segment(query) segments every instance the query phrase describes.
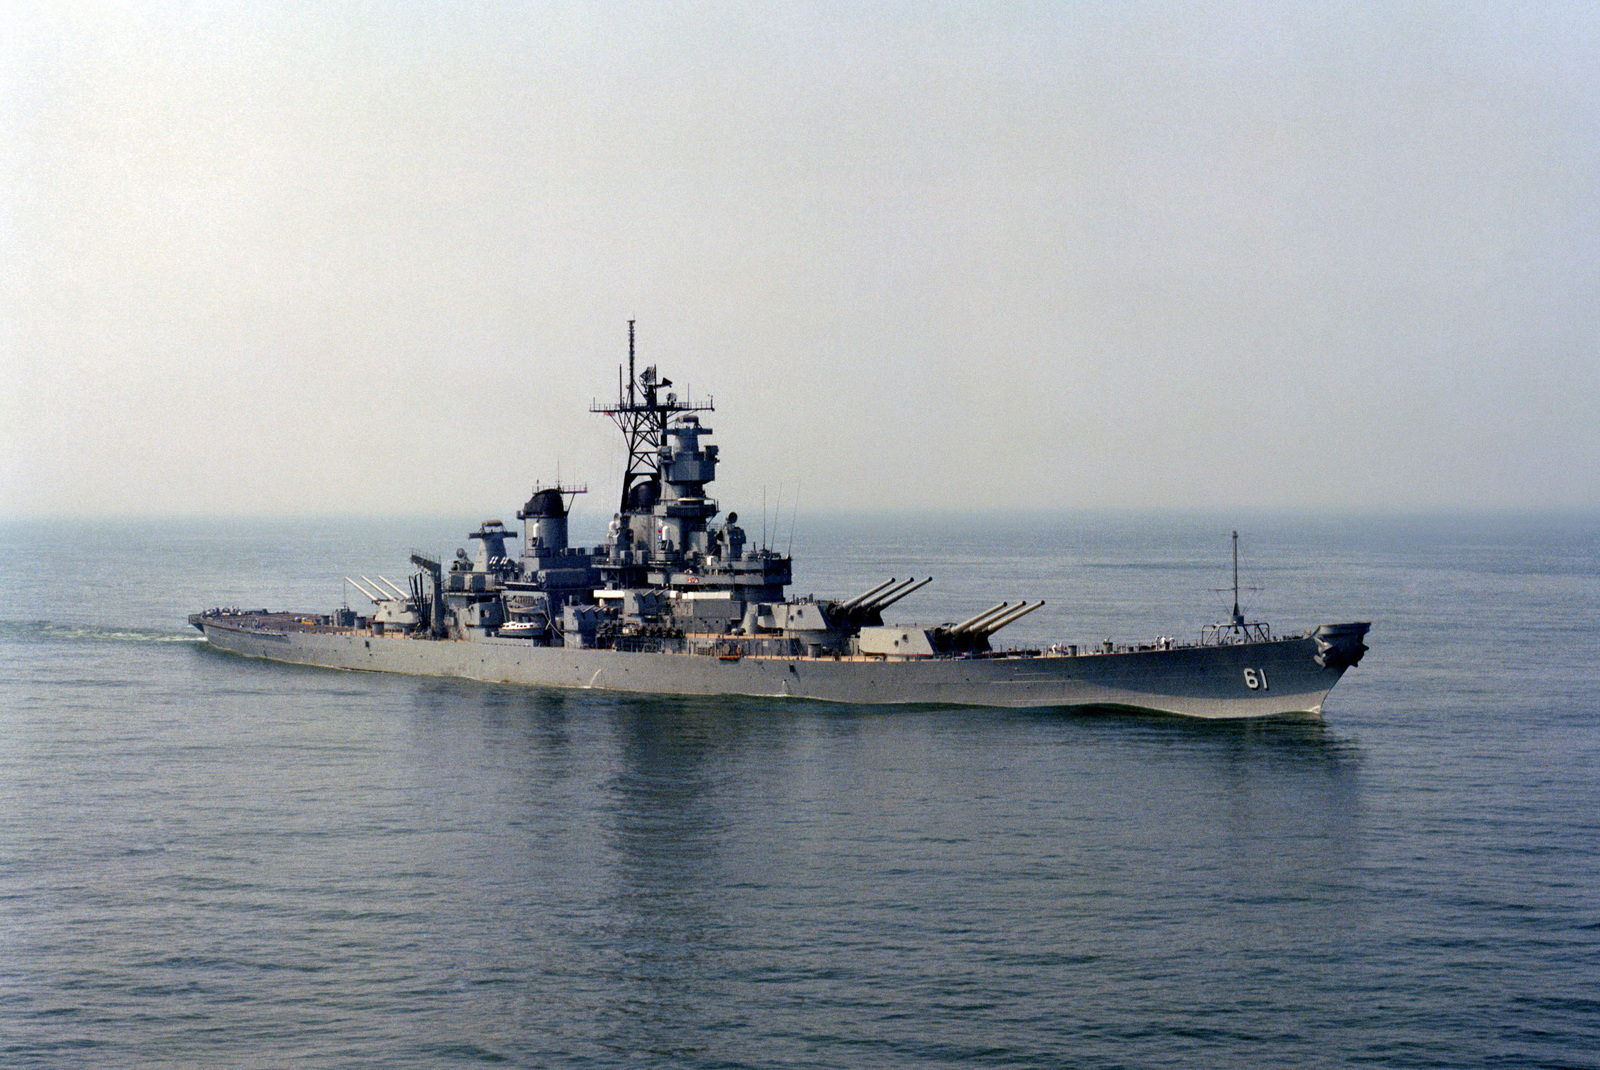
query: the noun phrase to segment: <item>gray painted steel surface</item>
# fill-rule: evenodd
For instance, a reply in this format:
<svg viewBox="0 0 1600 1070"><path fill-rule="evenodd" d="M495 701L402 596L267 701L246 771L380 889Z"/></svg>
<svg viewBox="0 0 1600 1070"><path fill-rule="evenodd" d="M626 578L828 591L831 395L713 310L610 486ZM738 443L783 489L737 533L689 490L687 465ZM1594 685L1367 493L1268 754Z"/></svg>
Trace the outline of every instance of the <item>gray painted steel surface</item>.
<svg viewBox="0 0 1600 1070"><path fill-rule="evenodd" d="M1228 719L1292 715L1315 716L1344 669L1317 664L1318 641L1311 637L1219 646L1192 646L1111 654L919 659L904 660L745 657L733 661L703 655L546 647L521 639L430 640L404 636L252 627L256 618L203 618L193 618L213 646L241 655L326 668L456 677L492 682L647 693L789 697L862 704L953 704L1002 707L1122 707L1201 718Z"/></svg>

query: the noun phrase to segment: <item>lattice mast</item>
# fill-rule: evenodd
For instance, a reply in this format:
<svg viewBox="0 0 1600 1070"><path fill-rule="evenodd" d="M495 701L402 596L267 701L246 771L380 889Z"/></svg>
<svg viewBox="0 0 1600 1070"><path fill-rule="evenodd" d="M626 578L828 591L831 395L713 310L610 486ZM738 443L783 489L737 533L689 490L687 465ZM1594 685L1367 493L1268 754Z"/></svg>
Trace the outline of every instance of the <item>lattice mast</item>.
<svg viewBox="0 0 1600 1070"><path fill-rule="evenodd" d="M626 379L619 365L619 390L616 405L592 404L591 411L608 415L622 431L628 450L628 461L621 489L619 511L626 513L648 512L660 495L659 457L669 418L678 414L715 411L712 404L697 405L664 391L673 385L672 380L659 377L653 364L635 375L635 320L629 320L629 343ZM648 484L650 491L635 490Z"/></svg>

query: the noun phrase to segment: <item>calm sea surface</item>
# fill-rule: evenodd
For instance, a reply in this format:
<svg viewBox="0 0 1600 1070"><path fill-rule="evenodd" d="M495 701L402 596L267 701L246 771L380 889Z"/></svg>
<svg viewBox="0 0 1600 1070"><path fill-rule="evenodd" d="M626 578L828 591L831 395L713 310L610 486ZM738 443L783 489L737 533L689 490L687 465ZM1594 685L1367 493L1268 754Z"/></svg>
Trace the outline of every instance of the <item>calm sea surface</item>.
<svg viewBox="0 0 1600 1070"><path fill-rule="evenodd" d="M801 522L793 537L798 593L853 594L894 575L937 577L890 615L952 621L1002 599L1045 598L1046 608L1001 634L1016 643L1187 635L1226 612L1227 528L1241 526L1248 600L1282 630L1369 618L1371 654L1333 691L1323 724L1214 725L1129 716L632 697L309 670L235 658L202 648L183 616L218 603L327 611L340 601L342 575L402 577L411 547L451 553L475 520L37 523L0 525L0 1066L33 1066L1022 1067L1513 1066L1600 1067L1600 519L1343 520L1080 516Z"/></svg>

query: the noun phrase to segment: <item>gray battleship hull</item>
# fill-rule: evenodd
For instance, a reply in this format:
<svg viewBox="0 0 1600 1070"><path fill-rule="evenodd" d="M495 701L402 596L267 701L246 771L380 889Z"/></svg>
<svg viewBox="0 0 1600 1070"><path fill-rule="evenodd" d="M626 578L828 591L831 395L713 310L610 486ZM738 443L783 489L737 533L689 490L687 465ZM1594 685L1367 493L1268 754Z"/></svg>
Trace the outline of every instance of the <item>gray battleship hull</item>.
<svg viewBox="0 0 1600 1070"><path fill-rule="evenodd" d="M1208 719L1237 719L1287 716L1320 717L1324 699L1343 673L1342 664L1321 665L1316 637L1061 656L1029 654L894 660L864 658L750 657L726 659L698 654L658 653L544 646L516 638L432 639L364 631L272 627L252 618L199 616L190 619L213 647L244 656L332 669L453 677L496 683L678 695L791 697L854 704L948 704L997 707L1113 707Z"/></svg>

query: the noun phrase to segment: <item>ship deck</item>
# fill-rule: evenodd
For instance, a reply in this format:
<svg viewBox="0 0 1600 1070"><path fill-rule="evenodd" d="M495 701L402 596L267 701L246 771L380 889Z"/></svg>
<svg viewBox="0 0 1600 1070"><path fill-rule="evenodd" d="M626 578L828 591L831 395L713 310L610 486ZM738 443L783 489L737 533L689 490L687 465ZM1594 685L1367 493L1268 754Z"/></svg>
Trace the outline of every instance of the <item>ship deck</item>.
<svg viewBox="0 0 1600 1070"><path fill-rule="evenodd" d="M680 637L618 636L602 648L624 653L645 653L716 658L727 661L771 661L881 664L886 662L987 661L1097 657L1191 649L1222 645L1257 646L1298 641L1305 636L1281 636L1230 644L1185 642L1167 638L1104 644L1091 648L1062 643L1046 648L1023 648L916 655L811 654L803 652L791 640L762 636L737 636L720 633L686 633ZM432 639L411 633L329 623L324 615L286 611L213 609L191 616L190 621L199 629L203 623L254 634L273 635L304 633L436 642L468 642L480 640L456 638ZM489 636L499 643L521 643L533 648L547 646L528 637Z"/></svg>

